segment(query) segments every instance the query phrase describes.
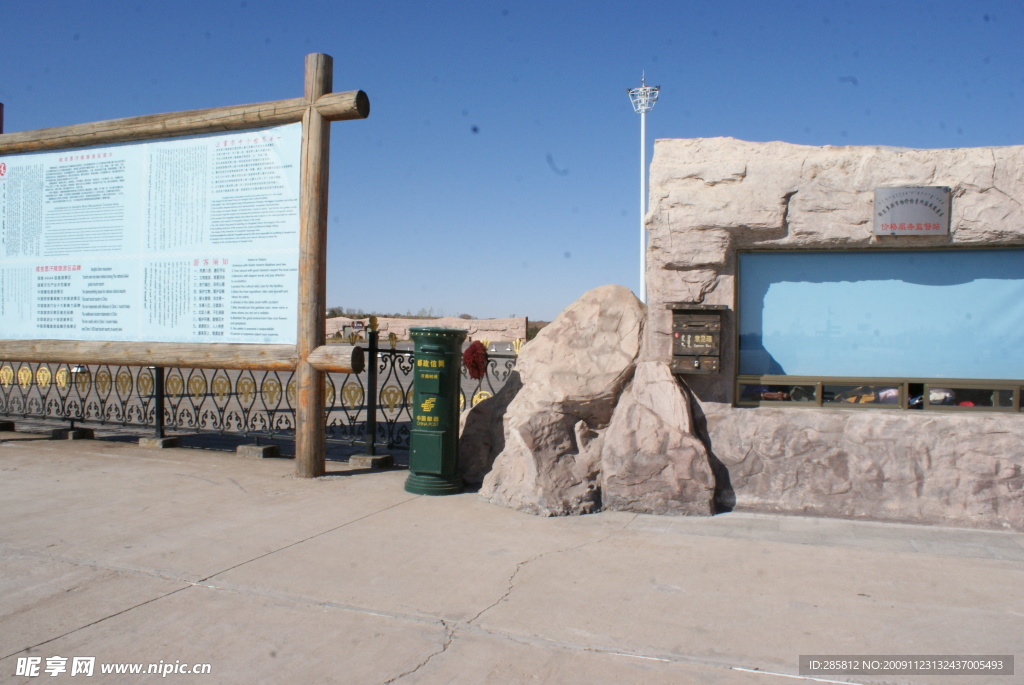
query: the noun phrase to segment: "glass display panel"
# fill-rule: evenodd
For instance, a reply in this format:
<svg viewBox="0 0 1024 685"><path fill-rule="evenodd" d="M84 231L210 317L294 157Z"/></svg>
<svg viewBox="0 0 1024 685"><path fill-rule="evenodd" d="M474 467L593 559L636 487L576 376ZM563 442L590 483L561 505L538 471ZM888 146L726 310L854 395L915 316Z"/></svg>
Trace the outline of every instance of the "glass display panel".
<svg viewBox="0 0 1024 685"><path fill-rule="evenodd" d="M816 385L782 385L755 383L746 384L740 383L740 402L748 403L759 402L797 402L812 403L816 402Z"/></svg>
<svg viewBox="0 0 1024 685"><path fill-rule="evenodd" d="M942 388L928 386L927 390L928 400L928 405L932 407L956 407L969 408L973 407L986 408L1013 408L1013 390L1009 389L987 388L962 388L958 387Z"/></svg>
<svg viewBox="0 0 1024 685"><path fill-rule="evenodd" d="M745 253L739 254L739 373L746 375L1024 379L1024 250L932 250L851 252Z"/></svg>
<svg viewBox="0 0 1024 685"><path fill-rule="evenodd" d="M898 405L900 397L899 387L893 386L865 385L824 385L823 390L823 403L841 405Z"/></svg>

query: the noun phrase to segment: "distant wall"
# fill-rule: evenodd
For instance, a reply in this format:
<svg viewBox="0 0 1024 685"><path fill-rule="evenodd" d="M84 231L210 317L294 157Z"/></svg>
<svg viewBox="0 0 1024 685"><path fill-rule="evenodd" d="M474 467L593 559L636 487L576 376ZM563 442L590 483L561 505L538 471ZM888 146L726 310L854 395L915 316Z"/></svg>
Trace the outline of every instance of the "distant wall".
<svg viewBox="0 0 1024 685"><path fill-rule="evenodd" d="M528 317L518 317L498 319L464 319L452 317L430 319L378 318L378 327L383 341L393 332L399 339L409 339L408 328L427 326L463 329L468 331L468 337L474 340L486 339L492 342L510 342L518 339L527 340ZM366 319L353 319L345 317L334 317L326 320L326 333L329 337L346 327L351 327L354 321L365 325Z"/></svg>

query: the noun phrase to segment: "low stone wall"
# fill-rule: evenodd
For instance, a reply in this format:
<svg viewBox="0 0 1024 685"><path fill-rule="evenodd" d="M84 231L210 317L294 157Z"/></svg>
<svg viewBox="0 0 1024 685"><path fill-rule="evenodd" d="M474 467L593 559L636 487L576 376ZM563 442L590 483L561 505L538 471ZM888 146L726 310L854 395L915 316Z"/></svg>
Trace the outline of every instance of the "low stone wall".
<svg viewBox="0 0 1024 685"><path fill-rule="evenodd" d="M738 509L992 528L1024 528L1024 474L1021 467L1021 416L998 414L955 415L937 412L874 410L837 410L757 408L722 411L707 417L710 452L724 464L730 480L718 497Z"/></svg>
<svg viewBox="0 0 1024 685"><path fill-rule="evenodd" d="M527 317L519 317L500 319L464 319L453 317L444 317L431 319L378 318L378 327L382 340L386 339L389 333L393 333L401 340L409 340L408 329L412 327L432 326L467 330L469 338L473 340L487 339L491 342L510 342L517 339L526 340L528 321ZM334 317L326 320L326 333L329 337L346 327L351 327L354 321L365 324L366 319L353 319L345 317Z"/></svg>
<svg viewBox="0 0 1024 685"><path fill-rule="evenodd" d="M736 363L734 347L737 249L920 249L965 246L1024 246L1024 147L935 150L914 150L874 147L813 147L721 139L657 140L651 170L650 249L648 255L648 316L641 359L666 362L672 358L671 302L726 305L720 374L681 377L693 396L698 431L718 463L718 497L722 506L734 505L737 509L1024 529L1024 414L963 413L807 408L742 408L733 406ZM873 236L873 192L880 186L951 186L952 206L950 234L914 237Z"/></svg>

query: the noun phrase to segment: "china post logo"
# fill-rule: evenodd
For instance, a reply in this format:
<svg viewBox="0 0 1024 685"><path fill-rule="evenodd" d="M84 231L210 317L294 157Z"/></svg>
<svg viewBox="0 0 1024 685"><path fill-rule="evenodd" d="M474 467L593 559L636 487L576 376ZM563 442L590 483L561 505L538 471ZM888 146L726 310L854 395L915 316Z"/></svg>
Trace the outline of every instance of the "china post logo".
<svg viewBox="0 0 1024 685"><path fill-rule="evenodd" d="M422 411L426 413L430 413L434 407L436 402L436 398L431 397L426 399L421 405Z"/></svg>

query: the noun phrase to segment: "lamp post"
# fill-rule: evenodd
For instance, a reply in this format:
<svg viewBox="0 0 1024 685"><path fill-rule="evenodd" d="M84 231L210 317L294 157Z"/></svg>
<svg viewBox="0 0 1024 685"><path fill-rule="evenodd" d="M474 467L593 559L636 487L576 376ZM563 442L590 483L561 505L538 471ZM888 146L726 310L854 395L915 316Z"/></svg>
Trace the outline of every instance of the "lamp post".
<svg viewBox="0 0 1024 685"><path fill-rule="evenodd" d="M653 107L659 96L660 86L647 86L643 74L641 87L628 89L628 94L635 112L641 114L641 150L640 175L641 179L640 204L640 283L639 294L641 302L646 303L647 299L646 284L646 261L647 239L644 221L647 208L647 192L646 183L647 179L646 148L646 115Z"/></svg>

